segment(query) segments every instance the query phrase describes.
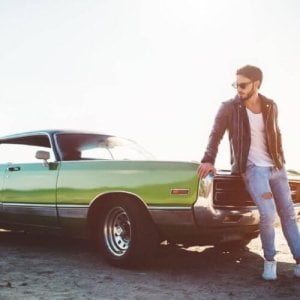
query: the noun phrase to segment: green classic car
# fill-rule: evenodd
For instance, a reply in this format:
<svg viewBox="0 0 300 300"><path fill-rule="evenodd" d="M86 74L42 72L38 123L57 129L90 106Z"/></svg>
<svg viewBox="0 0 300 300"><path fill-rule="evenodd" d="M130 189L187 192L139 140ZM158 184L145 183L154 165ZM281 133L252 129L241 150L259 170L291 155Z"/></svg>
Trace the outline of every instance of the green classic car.
<svg viewBox="0 0 300 300"><path fill-rule="evenodd" d="M259 219L257 210L245 190L241 179L228 173L219 173L213 178L208 176L205 180L199 181L196 174L198 163L188 162L157 161L134 142L111 135L83 132L56 130L46 130L12 135L0 138L0 192L0 228L29 230L36 229L48 231L52 230L73 236L94 239L107 261L117 266L129 266L144 263L152 257L159 243L166 240L172 243L187 245L219 245L228 246L245 245L259 233L258 226ZM293 197L297 210L300 200L299 179L295 177L290 181Z"/></svg>

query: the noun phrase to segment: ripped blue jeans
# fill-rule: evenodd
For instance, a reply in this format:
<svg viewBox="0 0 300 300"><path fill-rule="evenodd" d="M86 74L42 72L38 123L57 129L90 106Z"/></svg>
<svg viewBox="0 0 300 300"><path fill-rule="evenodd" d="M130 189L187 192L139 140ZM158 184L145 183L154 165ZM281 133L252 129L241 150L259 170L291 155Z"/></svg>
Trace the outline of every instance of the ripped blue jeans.
<svg viewBox="0 0 300 300"><path fill-rule="evenodd" d="M275 244L275 230L274 225L276 217L276 209L280 219L283 232L295 260L300 260L300 236L296 218L285 168L279 170L273 167L260 167L251 163L247 167L246 172L242 175L247 189L253 200L257 206L260 214L260 236L265 259L270 261L274 259L276 253Z"/></svg>

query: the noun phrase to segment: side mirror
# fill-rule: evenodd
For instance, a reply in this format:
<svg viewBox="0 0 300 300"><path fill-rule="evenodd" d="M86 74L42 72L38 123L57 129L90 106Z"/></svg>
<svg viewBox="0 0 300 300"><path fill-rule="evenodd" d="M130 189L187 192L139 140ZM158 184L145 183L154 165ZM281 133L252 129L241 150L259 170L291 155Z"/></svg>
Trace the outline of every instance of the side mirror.
<svg viewBox="0 0 300 300"><path fill-rule="evenodd" d="M40 150L36 152L35 157L38 159L42 159L44 161L44 165L47 166L49 165L48 161L50 157L50 152L46 151L45 151Z"/></svg>

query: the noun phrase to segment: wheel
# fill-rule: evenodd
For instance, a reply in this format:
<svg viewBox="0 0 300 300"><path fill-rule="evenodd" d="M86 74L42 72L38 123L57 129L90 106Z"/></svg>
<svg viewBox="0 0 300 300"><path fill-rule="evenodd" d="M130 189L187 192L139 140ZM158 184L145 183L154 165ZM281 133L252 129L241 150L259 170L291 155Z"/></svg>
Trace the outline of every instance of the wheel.
<svg viewBox="0 0 300 300"><path fill-rule="evenodd" d="M112 200L104 209L99 220L98 231L98 240L104 256L110 264L120 267L134 267L147 264L153 256L158 244L158 235L155 227L147 211L140 204L133 200L121 201Z"/></svg>
<svg viewBox="0 0 300 300"><path fill-rule="evenodd" d="M232 241L228 242L220 243L215 245L215 248L222 251L235 251L244 249L250 242L252 239L248 238L250 239L245 239Z"/></svg>

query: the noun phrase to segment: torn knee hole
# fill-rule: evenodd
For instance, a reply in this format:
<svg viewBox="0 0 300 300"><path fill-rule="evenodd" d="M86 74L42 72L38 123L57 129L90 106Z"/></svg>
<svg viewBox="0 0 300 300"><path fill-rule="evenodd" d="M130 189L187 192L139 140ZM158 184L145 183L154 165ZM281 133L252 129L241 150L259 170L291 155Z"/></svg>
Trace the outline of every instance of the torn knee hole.
<svg viewBox="0 0 300 300"><path fill-rule="evenodd" d="M262 199L267 200L274 198L273 197L272 193L270 192L266 192L262 194Z"/></svg>

